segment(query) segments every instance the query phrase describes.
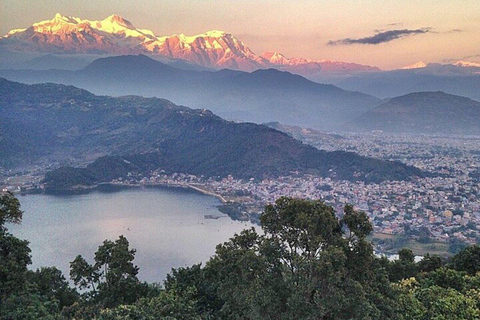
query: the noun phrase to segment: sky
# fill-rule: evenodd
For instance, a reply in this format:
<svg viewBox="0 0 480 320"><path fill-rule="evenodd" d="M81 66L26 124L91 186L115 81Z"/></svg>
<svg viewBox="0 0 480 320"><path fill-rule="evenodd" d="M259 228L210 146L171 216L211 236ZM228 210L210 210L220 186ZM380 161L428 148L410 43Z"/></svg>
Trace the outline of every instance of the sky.
<svg viewBox="0 0 480 320"><path fill-rule="evenodd" d="M138 28L149 29L158 35L168 35L182 33L189 35L199 34L209 30L221 30L231 33L246 44L257 54L267 51L278 51L289 57L299 57L317 60L331 60L360 63L379 67L386 70L398 68L421 61L443 63L460 60L480 62L480 0L381 0L261 0L257 1L249 0L136 0L59 0L0 0L0 32L3 36L11 29L28 27L35 22L51 19L57 13L92 20L101 20L112 14L117 14L129 20Z"/></svg>

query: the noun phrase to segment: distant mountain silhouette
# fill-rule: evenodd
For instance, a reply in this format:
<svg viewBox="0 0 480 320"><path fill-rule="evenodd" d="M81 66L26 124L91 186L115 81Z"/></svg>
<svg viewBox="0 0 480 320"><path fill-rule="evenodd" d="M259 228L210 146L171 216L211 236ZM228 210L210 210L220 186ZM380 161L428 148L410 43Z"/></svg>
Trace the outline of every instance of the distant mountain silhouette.
<svg viewBox="0 0 480 320"><path fill-rule="evenodd" d="M388 98L403 95L414 92L427 91L440 91L456 95L464 96L476 100L480 100L480 68L470 67L465 67L458 65L439 65L432 64L424 68L405 70L398 70L358 75L353 76L336 83L340 87L346 90L358 91L373 95L382 98Z"/></svg>
<svg viewBox="0 0 480 320"><path fill-rule="evenodd" d="M480 102L463 97L439 92L417 92L394 98L391 99L361 116L352 123L352 127L363 130L382 130L386 132L390 132L424 134L451 134L480 135Z"/></svg>

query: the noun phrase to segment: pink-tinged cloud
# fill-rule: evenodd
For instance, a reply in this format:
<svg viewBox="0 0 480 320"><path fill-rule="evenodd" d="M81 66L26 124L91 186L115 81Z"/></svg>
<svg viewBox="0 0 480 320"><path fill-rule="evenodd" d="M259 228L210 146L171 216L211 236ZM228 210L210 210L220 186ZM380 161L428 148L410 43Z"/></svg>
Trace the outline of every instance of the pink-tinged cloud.
<svg viewBox="0 0 480 320"><path fill-rule="evenodd" d="M329 45L344 45L361 44L374 45L389 42L397 39L415 35L419 34L423 34L431 32L431 28L427 27L428 28L413 29L390 30L376 33L374 36L367 37L355 39L349 38L342 39L328 42Z"/></svg>

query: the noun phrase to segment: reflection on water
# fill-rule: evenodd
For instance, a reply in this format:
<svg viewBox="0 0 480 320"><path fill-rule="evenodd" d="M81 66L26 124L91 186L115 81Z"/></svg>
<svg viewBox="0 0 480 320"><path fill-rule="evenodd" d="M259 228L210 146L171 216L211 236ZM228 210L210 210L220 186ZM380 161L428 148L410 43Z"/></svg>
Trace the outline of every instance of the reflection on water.
<svg viewBox="0 0 480 320"><path fill-rule="evenodd" d="M111 193L101 193L97 192L81 195L66 196L32 195L19 197L24 214L22 225L10 225L9 229L16 237L29 240L32 251L33 268L44 266L58 266L68 278L69 264L78 254L82 254L88 261L92 262L94 252L105 239L116 240L120 234L126 236L131 246L137 250L135 262L140 268L139 278L151 282L161 282L172 267L189 266L195 263L204 262L215 252L215 246L227 240L236 233L253 225L247 222L236 222L221 214L215 207L221 203L215 198L179 189L161 188L163 189L132 189ZM223 216L218 219L205 219L204 215Z"/></svg>

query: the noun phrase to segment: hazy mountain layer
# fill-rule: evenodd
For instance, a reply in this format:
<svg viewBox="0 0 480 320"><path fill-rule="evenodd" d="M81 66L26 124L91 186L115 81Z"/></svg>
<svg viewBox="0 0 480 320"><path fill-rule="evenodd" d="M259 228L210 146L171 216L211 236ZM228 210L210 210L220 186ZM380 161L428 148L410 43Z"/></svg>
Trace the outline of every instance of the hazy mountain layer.
<svg viewBox="0 0 480 320"><path fill-rule="evenodd" d="M403 95L414 92L425 91L441 91L446 93L468 97L476 100L480 100L480 68L460 65L443 65L433 64L423 68L410 69L359 75L356 75L336 83L340 87L349 90L358 91L373 95L382 98L388 98Z"/></svg>
<svg viewBox="0 0 480 320"><path fill-rule="evenodd" d="M353 122L352 127L364 130L382 130L388 132L412 133L421 134L451 134L480 135L480 102L475 101L468 98L453 95L440 92L417 92L391 99L361 116Z"/></svg>
<svg viewBox="0 0 480 320"><path fill-rule="evenodd" d="M39 83L50 82L70 84L87 89L97 94L120 95L133 94L166 98L176 103L193 107L209 109L226 118L258 122L278 121L283 123L327 129L342 129L345 123L354 119L375 106L380 101L371 96L356 92L346 91L334 86L315 83L300 76L272 69L260 70L250 73L228 70L222 70L217 72L182 70L162 63L143 55L135 56L130 55L97 59L84 69L79 71L62 71L58 70L42 71L14 70L0 70L0 76L11 80L29 83Z"/></svg>

